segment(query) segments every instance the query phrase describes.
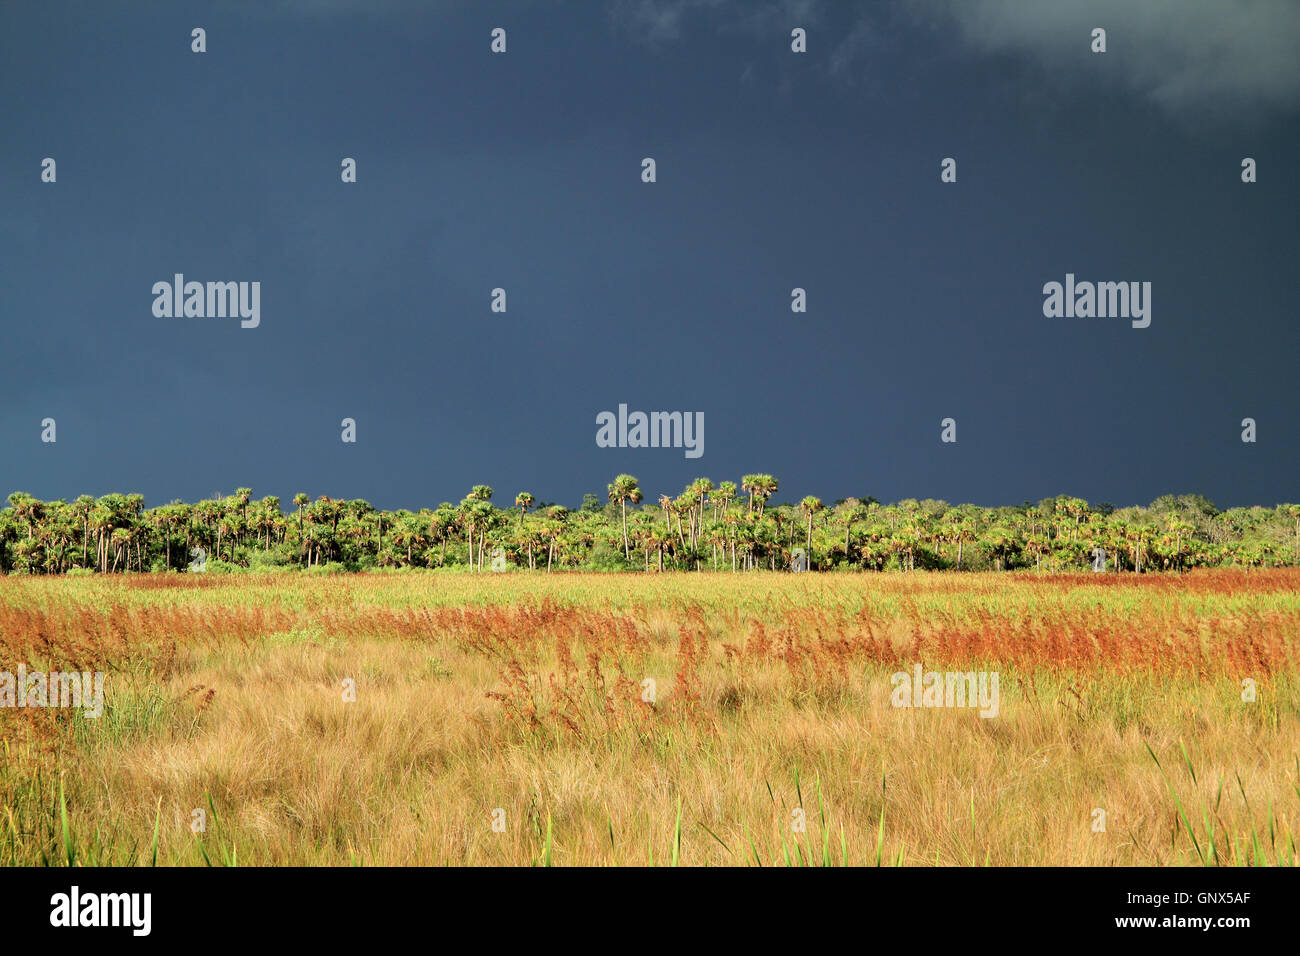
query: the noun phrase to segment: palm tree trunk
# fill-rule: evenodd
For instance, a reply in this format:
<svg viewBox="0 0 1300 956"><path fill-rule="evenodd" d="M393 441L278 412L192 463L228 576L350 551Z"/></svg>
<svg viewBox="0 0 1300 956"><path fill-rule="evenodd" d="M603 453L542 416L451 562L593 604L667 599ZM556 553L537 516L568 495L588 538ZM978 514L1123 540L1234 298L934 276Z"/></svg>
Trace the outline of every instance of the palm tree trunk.
<svg viewBox="0 0 1300 956"><path fill-rule="evenodd" d="M620 500L622 515L622 531L625 548L625 560L630 560L630 553L628 537L626 510L627 498L623 497Z"/></svg>

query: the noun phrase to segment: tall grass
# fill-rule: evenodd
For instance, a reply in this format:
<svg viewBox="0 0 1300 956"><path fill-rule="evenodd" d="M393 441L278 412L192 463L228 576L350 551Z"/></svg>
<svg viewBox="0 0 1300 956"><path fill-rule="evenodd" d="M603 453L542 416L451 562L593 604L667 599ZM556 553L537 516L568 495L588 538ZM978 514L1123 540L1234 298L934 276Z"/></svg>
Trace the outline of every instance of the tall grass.
<svg viewBox="0 0 1300 956"><path fill-rule="evenodd" d="M107 670L105 714L96 722L71 711L0 708L0 863L50 865L473 864L508 865L1293 865L1300 796L1300 572L1288 570L1133 579L992 574L847 576L737 575L357 575L313 579L235 576L149 588L130 578L0 579L0 668ZM998 670L1000 715L890 707L890 674L919 662L928 670ZM505 810L505 833L492 830L493 809ZM1256 699L1243 700L1242 679L1255 681ZM355 681L356 701L344 700L343 679ZM1106 830L1092 829L1095 808L1105 811ZM193 831L194 810L204 810L205 829Z"/></svg>

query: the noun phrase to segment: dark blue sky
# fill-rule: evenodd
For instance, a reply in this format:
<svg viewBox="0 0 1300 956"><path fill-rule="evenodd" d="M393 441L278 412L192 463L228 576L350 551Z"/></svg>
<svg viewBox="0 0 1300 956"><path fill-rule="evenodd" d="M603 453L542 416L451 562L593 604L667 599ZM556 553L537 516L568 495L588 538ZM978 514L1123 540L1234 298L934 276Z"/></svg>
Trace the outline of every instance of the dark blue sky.
<svg viewBox="0 0 1300 956"><path fill-rule="evenodd" d="M1166 492L1203 492L1222 507L1300 499L1296 297L1299 7L1157 2L1140 19L1112 1L1027 13L1032 5L974 0L957 14L939 4L708 0L541 3L331 2L107 5L46 0L0 8L0 495L19 488L44 498L140 490L150 505L251 486L257 496L304 491L410 508L461 498L474 482L572 504L629 470L652 498L705 474L717 481L765 470L782 480L779 497L869 495L1005 504L1063 493L1120 504L1145 503ZM705 456L689 461L679 449L598 449L595 415L618 407L704 412ZM1082 279L1152 282L1152 322L1044 318L1042 285L1070 272ZM236 319L154 318L152 285L178 272L195 281L261 281L261 327L243 330ZM1108 52L1089 52L1091 26L1108 28ZM941 158L958 159L958 183L939 182ZM808 54L789 51L793 26L808 29ZM1243 156L1259 161L1259 183L1239 181ZM341 158L357 158L358 183L340 183ZM494 26L508 29L508 53L488 51ZM958 443L940 443L940 419L957 419ZM792 287L807 289L808 313L790 312ZM192 27L206 28L208 53L190 52ZM489 292L507 289L508 313L490 312ZM658 183L640 182L644 156L657 159ZM339 441L343 417L357 420L357 444ZM1242 418L1257 419L1258 443L1240 441ZM42 418L57 419L57 443L40 442ZM39 181L45 156L57 160L57 183Z"/></svg>

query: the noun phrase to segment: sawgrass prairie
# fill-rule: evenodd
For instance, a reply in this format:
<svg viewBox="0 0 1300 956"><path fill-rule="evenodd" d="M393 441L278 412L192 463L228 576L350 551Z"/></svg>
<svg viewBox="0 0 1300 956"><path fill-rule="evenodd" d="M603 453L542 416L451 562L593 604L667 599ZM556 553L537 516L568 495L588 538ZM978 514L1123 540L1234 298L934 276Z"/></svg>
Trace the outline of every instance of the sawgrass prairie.
<svg viewBox="0 0 1300 956"><path fill-rule="evenodd" d="M105 672L103 715L95 719L72 707L0 707L0 862L10 865L1145 865L1292 865L1300 813L1300 570L1200 571L1182 575L986 573L325 573L0 577L0 670ZM967 706L896 706L915 670L997 676L996 715Z"/></svg>

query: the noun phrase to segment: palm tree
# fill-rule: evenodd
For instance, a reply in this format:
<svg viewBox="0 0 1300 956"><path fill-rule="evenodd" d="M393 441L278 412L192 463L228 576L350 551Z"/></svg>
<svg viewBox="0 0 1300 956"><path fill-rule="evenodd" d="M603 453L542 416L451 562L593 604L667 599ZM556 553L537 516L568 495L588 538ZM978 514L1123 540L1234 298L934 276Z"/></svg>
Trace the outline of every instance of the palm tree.
<svg viewBox="0 0 1300 956"><path fill-rule="evenodd" d="M837 509L844 519L846 524L845 529L845 562L851 562L852 558L850 553L851 543L850 537L852 528L855 523L864 519L867 514L867 509L857 497L849 497Z"/></svg>
<svg viewBox="0 0 1300 956"><path fill-rule="evenodd" d="M292 500L297 507L298 511L298 520L300 537L303 533L303 509L310 501L310 497L306 493L300 492L295 494Z"/></svg>
<svg viewBox="0 0 1300 956"><path fill-rule="evenodd" d="M168 530L171 522L172 506L163 506L150 511L150 521L163 535L165 539L165 551L166 559L165 570L170 570L170 554L171 536Z"/></svg>
<svg viewBox="0 0 1300 956"><path fill-rule="evenodd" d="M999 571L1005 570L1006 559L1009 557L1016 545L1014 538L1007 530L1001 527L992 527L986 530L984 539L995 560L995 569Z"/></svg>
<svg viewBox="0 0 1300 956"><path fill-rule="evenodd" d="M1194 529L1190 523L1177 516L1173 516L1168 519L1166 527L1169 533L1174 534L1174 547L1171 557L1177 569L1181 572L1185 553L1184 548L1185 537L1189 538Z"/></svg>
<svg viewBox="0 0 1300 956"><path fill-rule="evenodd" d="M218 520L217 529L217 542L216 553L217 560L221 559L221 548L223 537L230 536L231 560L234 560L234 537L237 526L237 519L232 513L227 512Z"/></svg>
<svg viewBox="0 0 1300 956"><path fill-rule="evenodd" d="M810 495L801 500L800 506L807 518L807 547L809 568L812 569L812 535L813 515L823 510L824 506L820 499Z"/></svg>
<svg viewBox="0 0 1300 956"><path fill-rule="evenodd" d="M757 490L758 512L759 518L763 516L766 502L779 490L779 481L770 474L762 474L757 476Z"/></svg>
<svg viewBox="0 0 1300 956"><path fill-rule="evenodd" d="M265 550L269 551L272 532L275 526L277 518L282 518L280 500L279 496L267 496L262 499L262 526L266 533L266 541Z"/></svg>
<svg viewBox="0 0 1300 956"><path fill-rule="evenodd" d="M1278 511L1287 515L1293 519L1295 523L1294 528L1293 562L1300 561L1300 504L1279 505Z"/></svg>
<svg viewBox="0 0 1300 956"><path fill-rule="evenodd" d="M247 525L247 507L251 498L252 492L250 488L236 488L235 496L239 503L241 510L241 518L245 525Z"/></svg>
<svg viewBox="0 0 1300 956"><path fill-rule="evenodd" d="M88 566L89 515L94 506L94 498L87 494L79 495L71 507L73 514L81 520L83 532L83 549L82 566Z"/></svg>
<svg viewBox="0 0 1300 956"><path fill-rule="evenodd" d="M466 535L469 570L474 571L474 544L473 535L477 518L473 509L474 499L468 495L461 503L457 511L458 524L464 529Z"/></svg>
<svg viewBox="0 0 1300 956"><path fill-rule="evenodd" d="M1047 539L1043 536L1031 533L1026 539L1025 548L1035 556L1035 570L1041 570L1041 559L1043 554L1048 550L1049 546Z"/></svg>
<svg viewBox="0 0 1300 956"><path fill-rule="evenodd" d="M415 516L408 513L403 513L401 518L394 524L393 535L393 543L399 547L405 546L407 566L414 565L413 549L422 545L426 542L423 536L424 522Z"/></svg>
<svg viewBox="0 0 1300 956"><path fill-rule="evenodd" d="M1088 515L1089 502L1075 497L1063 496L1057 500L1057 509L1073 519L1070 537L1071 541L1075 541L1080 520Z"/></svg>
<svg viewBox="0 0 1300 956"><path fill-rule="evenodd" d="M110 536L113 552L113 562L111 571L116 571L119 562L121 562L123 572L129 572L130 552L133 529L129 523L123 523L114 528Z"/></svg>
<svg viewBox="0 0 1300 956"><path fill-rule="evenodd" d="M679 514L685 514L687 520L686 537L689 541L690 548L694 550L695 540L695 530L696 518L700 502L700 495L695 488L688 486L678 498L676 502Z"/></svg>
<svg viewBox="0 0 1300 956"><path fill-rule="evenodd" d="M14 492L7 496L16 518L27 521L27 537L30 541L32 536L34 519L39 502L32 496L23 492Z"/></svg>
<svg viewBox="0 0 1300 956"><path fill-rule="evenodd" d="M723 523L730 552L732 572L738 571L737 560L737 539L741 520L741 516L734 511L726 510L723 516Z"/></svg>
<svg viewBox="0 0 1300 956"><path fill-rule="evenodd" d="M475 494L479 489L487 486L475 486L475 490L463 500L459 512L459 520L467 535L468 557L470 571L475 570L476 560L475 531L479 532L477 551L479 558L477 564L479 571L482 567L482 553L484 549L488 527L495 510L486 499L492 494L490 488L485 495Z"/></svg>
<svg viewBox="0 0 1300 956"><path fill-rule="evenodd" d="M533 505L534 501L534 496L526 490L516 495L515 504L520 510L519 528L523 528L524 519L527 512Z"/></svg>
<svg viewBox="0 0 1300 956"><path fill-rule="evenodd" d="M91 527L96 530L97 544L97 561L102 573L109 573L108 562L112 532L124 522L122 513L125 508L125 499L122 495L110 494L98 499L91 517Z"/></svg>
<svg viewBox="0 0 1300 956"><path fill-rule="evenodd" d="M518 550L527 553L529 570L535 570L535 550L541 543L543 539L541 532L535 527L526 527L521 526L515 537L515 542Z"/></svg>
<svg viewBox="0 0 1300 956"><path fill-rule="evenodd" d="M712 480L706 477L693 480L690 488L696 500L696 514L692 523L693 527L693 540L697 543L702 534L704 515L704 511L714 487Z"/></svg>
<svg viewBox="0 0 1300 956"><path fill-rule="evenodd" d="M630 560L630 549L628 536L626 508L629 501L635 504L642 500L642 495L637 478L627 474L621 474L615 477L614 482L608 485L608 498L611 502L616 501L620 504L622 515L622 533L626 560Z"/></svg>
<svg viewBox="0 0 1300 956"><path fill-rule="evenodd" d="M490 541L495 543L496 539L494 533L507 524L509 520L504 513L499 511L488 502L484 501L477 506L480 513L480 534L478 550L480 570L482 568L487 557L487 549Z"/></svg>
<svg viewBox="0 0 1300 956"><path fill-rule="evenodd" d="M753 565L753 559L757 538L757 515L752 513L747 513L736 525L735 545L742 559L741 565L744 570L750 570Z"/></svg>
<svg viewBox="0 0 1300 956"><path fill-rule="evenodd" d="M718 486L716 494L719 500L720 505L720 509L724 514L731 502L736 498L737 492L737 486L735 482L729 481L723 481Z"/></svg>
<svg viewBox="0 0 1300 956"><path fill-rule="evenodd" d="M548 540L547 573L550 573L557 544L563 532L568 519L569 513L568 509L563 506L556 505L549 508L547 512L549 520L545 528L545 532Z"/></svg>
<svg viewBox="0 0 1300 956"><path fill-rule="evenodd" d="M447 542L456 523L456 512L450 503L443 502L431 515L429 521L429 531L434 541L440 544L439 567L444 566ZM384 512L380 511L379 515L381 522Z"/></svg>
<svg viewBox="0 0 1300 956"><path fill-rule="evenodd" d="M672 533L672 521L676 508L674 501L670 496L665 494L660 496L659 503L665 522L665 535L667 539L671 539ZM680 520L678 524L680 529Z"/></svg>

